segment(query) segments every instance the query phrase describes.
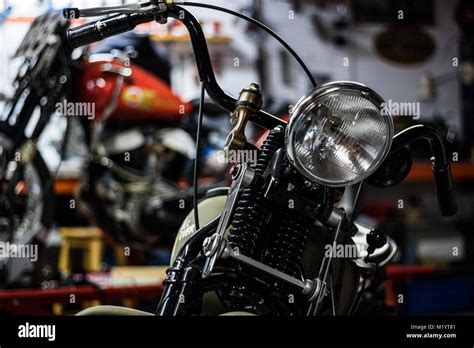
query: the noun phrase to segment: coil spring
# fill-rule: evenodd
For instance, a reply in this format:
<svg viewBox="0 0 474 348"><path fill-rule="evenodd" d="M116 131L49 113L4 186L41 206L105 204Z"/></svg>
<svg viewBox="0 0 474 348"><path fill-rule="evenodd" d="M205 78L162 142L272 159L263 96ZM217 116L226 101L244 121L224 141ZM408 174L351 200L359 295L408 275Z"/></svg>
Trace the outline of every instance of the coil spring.
<svg viewBox="0 0 474 348"><path fill-rule="evenodd" d="M232 224L232 229L229 236L228 241L233 248L237 247L240 253L250 257L255 256L259 239L262 233L262 227L266 220L266 216L268 212L268 205L258 191L252 187L243 189L237 206ZM284 145L284 131L283 127L279 126L272 130L263 144L259 154L255 170L256 174L263 174L267 167L274 153Z"/></svg>
<svg viewBox="0 0 474 348"><path fill-rule="evenodd" d="M283 213L282 226L272 233L269 239L264 262L274 268L291 276L299 278L302 271L304 248L308 237L310 225L306 219L300 215L291 213L287 211Z"/></svg>

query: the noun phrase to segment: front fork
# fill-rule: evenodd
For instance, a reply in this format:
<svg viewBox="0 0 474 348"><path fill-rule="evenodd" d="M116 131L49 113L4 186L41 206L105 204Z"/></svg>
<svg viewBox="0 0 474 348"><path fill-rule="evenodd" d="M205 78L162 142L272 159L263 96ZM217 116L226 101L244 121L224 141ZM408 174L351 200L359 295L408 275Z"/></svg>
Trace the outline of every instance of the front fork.
<svg viewBox="0 0 474 348"><path fill-rule="evenodd" d="M196 285L201 279L201 272L198 266L192 264L192 261L196 259L201 251L204 240L216 231L221 216L219 216L208 224L196 231L190 239L181 249L172 267L167 270L167 276L164 282L164 287L160 302L156 311L156 316L173 316L186 314L189 307L194 302L193 297L195 293Z"/></svg>
<svg viewBox="0 0 474 348"><path fill-rule="evenodd" d="M174 266L167 270L167 277L164 282L165 286L159 306L156 312L156 315L163 316L181 316L187 314L190 306L196 302L195 284L199 281L200 271L196 266L189 266L181 269L181 268Z"/></svg>
<svg viewBox="0 0 474 348"><path fill-rule="evenodd" d="M197 303L202 295L202 285L204 281L202 275L202 266L204 260L197 258L202 250L205 239L212 237L217 229L220 216L199 230L198 230L181 250L172 267L167 270L167 276L164 282L164 288L161 299L156 312L157 316L179 316L197 312ZM285 283L299 290L307 299L310 306L307 315L317 315L328 288L329 271L332 263L332 255L325 257L317 278L302 280L290 276L257 261L236 252L227 246L219 257L226 259L230 259L240 265L251 269L263 277L270 277L274 281ZM358 258L352 261L366 274L371 274L378 265L383 265L391 259L396 251L396 247L392 241L381 232L355 223L354 225L357 230L352 237L353 242L357 245L361 253ZM343 209L335 209L326 223L333 229L333 240L337 242L339 234L352 233ZM202 263L192 262L198 259Z"/></svg>

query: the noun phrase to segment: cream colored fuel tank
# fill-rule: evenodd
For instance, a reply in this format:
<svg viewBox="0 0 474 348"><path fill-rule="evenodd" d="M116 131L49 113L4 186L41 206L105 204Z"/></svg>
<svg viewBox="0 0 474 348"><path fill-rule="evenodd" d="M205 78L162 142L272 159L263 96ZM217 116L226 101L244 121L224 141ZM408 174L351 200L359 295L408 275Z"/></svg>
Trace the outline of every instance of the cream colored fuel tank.
<svg viewBox="0 0 474 348"><path fill-rule="evenodd" d="M219 195L217 196L213 196L209 198L204 198L198 205L199 220L200 226L203 226L215 219L223 210L224 208L227 196L225 195ZM180 227L174 244L170 263L172 265L180 249L193 235L196 232L194 214L194 209L187 216ZM223 190L221 187L219 190Z"/></svg>

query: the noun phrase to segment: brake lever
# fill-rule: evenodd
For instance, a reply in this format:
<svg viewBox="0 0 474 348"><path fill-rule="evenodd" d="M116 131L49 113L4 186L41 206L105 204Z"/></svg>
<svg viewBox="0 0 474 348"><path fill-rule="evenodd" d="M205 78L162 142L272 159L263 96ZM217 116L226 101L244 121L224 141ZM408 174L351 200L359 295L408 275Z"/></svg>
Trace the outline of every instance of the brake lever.
<svg viewBox="0 0 474 348"><path fill-rule="evenodd" d="M142 13L147 13L151 11L155 11L159 13L166 11L167 7L165 0L158 0L152 1L148 0L144 0L134 4L131 4L115 6L99 7L83 9L75 8L63 8L63 16L67 19L74 19L88 17L95 17L107 15L125 14Z"/></svg>

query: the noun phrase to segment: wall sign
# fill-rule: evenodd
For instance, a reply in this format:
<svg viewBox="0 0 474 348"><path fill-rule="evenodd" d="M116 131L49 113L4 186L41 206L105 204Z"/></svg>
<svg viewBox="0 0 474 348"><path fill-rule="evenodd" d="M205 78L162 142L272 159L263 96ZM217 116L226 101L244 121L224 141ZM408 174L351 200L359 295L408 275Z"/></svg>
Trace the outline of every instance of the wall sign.
<svg viewBox="0 0 474 348"><path fill-rule="evenodd" d="M413 27L405 28L394 28L383 31L376 36L374 40L376 52L383 58L392 62L406 65L410 65L422 63L430 59L434 53L436 48L435 40L433 38L430 34L418 28Z"/></svg>

